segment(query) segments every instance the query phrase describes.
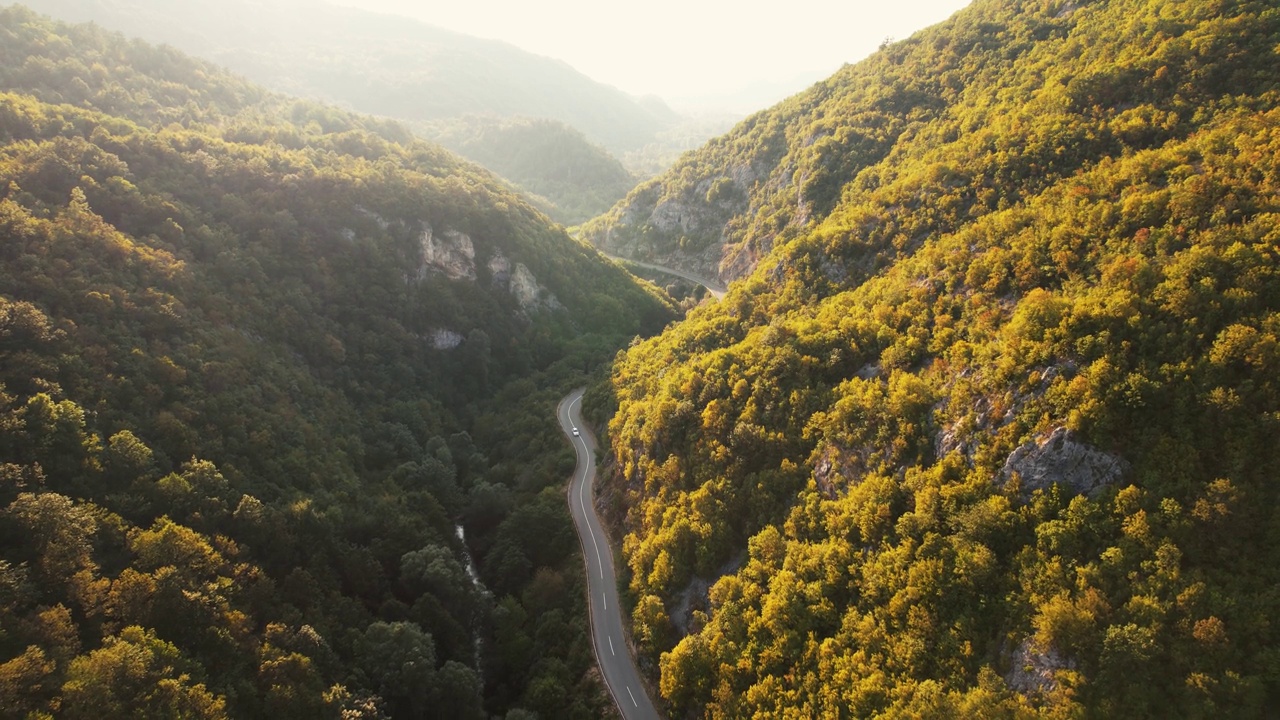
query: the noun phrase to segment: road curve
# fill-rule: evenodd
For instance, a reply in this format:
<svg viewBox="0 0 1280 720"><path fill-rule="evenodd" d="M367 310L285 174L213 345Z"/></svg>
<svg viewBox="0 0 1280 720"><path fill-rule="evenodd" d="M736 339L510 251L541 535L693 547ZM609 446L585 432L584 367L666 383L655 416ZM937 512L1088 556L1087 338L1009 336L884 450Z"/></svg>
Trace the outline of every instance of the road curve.
<svg viewBox="0 0 1280 720"><path fill-rule="evenodd" d="M710 294L718 300L723 298L727 290L726 286L717 281L702 277L686 271L636 260L608 254L601 252L608 258L620 262L630 263L640 267L675 276L703 286L707 289Z"/></svg>
<svg viewBox="0 0 1280 720"><path fill-rule="evenodd" d="M579 389L566 396L557 407L557 416L562 430L573 445L577 456L577 463L568 491L569 506L583 549L588 581L590 620L594 651L605 682L616 704L626 720L655 720L661 718L648 695L625 638L611 549L593 504L593 487L595 476L595 438L581 421L580 413L583 390ZM574 427L580 430L579 437L572 434Z"/></svg>

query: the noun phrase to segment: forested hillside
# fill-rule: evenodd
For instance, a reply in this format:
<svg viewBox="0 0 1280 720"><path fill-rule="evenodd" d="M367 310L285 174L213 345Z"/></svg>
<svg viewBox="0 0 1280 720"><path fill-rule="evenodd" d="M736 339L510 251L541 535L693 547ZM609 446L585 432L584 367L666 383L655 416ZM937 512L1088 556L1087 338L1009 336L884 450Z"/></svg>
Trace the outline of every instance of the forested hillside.
<svg viewBox="0 0 1280 720"><path fill-rule="evenodd" d="M746 274L721 302L705 304L662 335L631 347L588 400L600 415L611 411L612 509L621 524L636 638L660 672L660 689L676 717L1265 717L1280 711L1280 445L1280 78L1280 8L1247 0L979 0L946 23L920 33L740 126L602 220L596 236L668 253L683 234L684 256L695 259L727 219L726 275Z"/></svg>
<svg viewBox="0 0 1280 720"><path fill-rule="evenodd" d="M1214 49L1163 41L1181 22L1177 10L1145 27L1121 23L1131 35L1100 49L1060 42L1050 50L1044 43L1071 24L1075 9L1092 3L1064 2L1027 5L1036 18L1011 24L980 10L961 13L943 28L929 29L844 69L808 90L751 117L635 190L609 213L584 227L585 237L612 254L665 264L728 280L745 277L774 245L814 232L841 201L843 190L869 167L885 167L908 188L909 179L892 169L931 139L953 143L938 132L974 132L964 143L1011 132L1031 143L1030 147L981 147L991 174L984 191L1017 193L1027 174L1068 170L1090 155L1084 149L1113 151L1122 143L1150 143L1134 134L1160 132L1162 119L1142 116L1143 99L1158 93L1183 105L1197 103L1215 84L1232 80L1230 73L1212 76L1195 62L1217 52L1260 73L1269 61L1269 51L1238 59L1231 47ZM1020 122L1030 108L1062 117L1096 106L1114 108L1119 121L1097 137L1082 136L1080 126L1031 129L1001 124ZM912 215L929 198L905 196L887 207ZM901 242L917 239L892 216L879 223L903 235ZM1041 65L1048 61L1080 70L1055 72ZM1197 95L1179 95L1180 83L1196 89ZM1211 2L1204 12L1214 15L1221 6ZM865 174L858 184L876 181ZM1192 76L1174 75L1180 68Z"/></svg>
<svg viewBox="0 0 1280 720"><path fill-rule="evenodd" d="M91 22L211 60L274 90L340 104L356 110L399 119L421 136L436 141L500 174L539 199L542 208L568 226L604 212L636 184L611 155L634 154L666 139L660 133L683 120L659 101L638 99L588 78L562 62L530 53L505 43L466 36L406 18L341 7L319 0L27 0L26 5L66 21ZM553 145L561 152L545 167L509 155L513 139L531 136L538 146ZM567 167L579 170L576 176L564 173ZM698 134L699 143L712 134Z"/></svg>
<svg viewBox="0 0 1280 720"><path fill-rule="evenodd" d="M93 22L155 42L163 42L217 62L277 90L343 102L362 111L420 121L476 115L548 118L562 121L615 152L641 146L673 119L668 109L660 113L618 90L591 80L561 61L535 55L505 43L466 36L405 18L337 6L318 0L190 0L184 2L101 0L29 0L29 7L68 20Z"/></svg>
<svg viewBox="0 0 1280 720"><path fill-rule="evenodd" d="M442 124L432 135L439 143L488 168L528 192L541 209L554 219L567 225L573 225L596 216L607 210L636 184L637 180L618 160L599 147L588 142L582 133L556 121L523 118L504 120L473 118L464 123L457 122Z"/></svg>
<svg viewBox="0 0 1280 720"><path fill-rule="evenodd" d="M7 717L334 717L597 717L611 706L592 670L576 543L560 489L573 457L548 418L558 396L636 335L655 332L673 317L670 302L568 236L484 171L417 140L398 125L268 93L209 65L89 26L61 26L21 8L0 9L0 715ZM466 575L468 549L487 589Z"/></svg>

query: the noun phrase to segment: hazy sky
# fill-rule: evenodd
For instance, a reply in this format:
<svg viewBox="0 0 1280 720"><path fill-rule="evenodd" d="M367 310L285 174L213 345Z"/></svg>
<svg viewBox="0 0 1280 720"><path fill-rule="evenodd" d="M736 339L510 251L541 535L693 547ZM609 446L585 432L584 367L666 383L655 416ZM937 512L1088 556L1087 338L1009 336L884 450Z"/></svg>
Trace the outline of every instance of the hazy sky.
<svg viewBox="0 0 1280 720"><path fill-rule="evenodd" d="M746 89L778 99L834 72L842 63L860 60L874 50L886 37L905 38L914 31L945 19L970 0L738 0L385 0L331 0L341 4L412 16L434 25L477 36L504 40L532 52L561 59L594 79L634 94L656 94L678 106L695 106L720 97L720 105Z"/></svg>

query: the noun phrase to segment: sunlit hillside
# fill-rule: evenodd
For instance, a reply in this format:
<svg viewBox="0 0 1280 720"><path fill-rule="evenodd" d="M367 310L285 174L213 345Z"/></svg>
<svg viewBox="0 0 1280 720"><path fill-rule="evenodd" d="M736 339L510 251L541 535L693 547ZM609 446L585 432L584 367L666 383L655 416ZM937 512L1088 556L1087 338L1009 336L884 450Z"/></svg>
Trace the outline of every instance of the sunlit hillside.
<svg viewBox="0 0 1280 720"><path fill-rule="evenodd" d="M984 0L757 116L685 159L586 229L604 249L737 278L723 301L702 306L660 336L629 348L591 400L609 428L614 470L606 496L620 528L636 642L658 668L660 690L676 717L1268 717L1280 707L1275 617L1280 610L1280 453L1280 169L1280 8L1261 2Z"/></svg>

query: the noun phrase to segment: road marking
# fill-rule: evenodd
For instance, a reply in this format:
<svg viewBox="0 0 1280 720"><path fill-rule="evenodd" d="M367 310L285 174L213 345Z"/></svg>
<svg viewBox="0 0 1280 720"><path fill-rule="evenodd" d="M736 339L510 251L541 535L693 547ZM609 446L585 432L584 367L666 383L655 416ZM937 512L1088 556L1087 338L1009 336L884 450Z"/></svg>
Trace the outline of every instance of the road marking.
<svg viewBox="0 0 1280 720"><path fill-rule="evenodd" d="M590 461L584 467L584 472L581 480L579 498L580 496L580 506L597 555L600 579L604 579L602 555L590 521L590 517L585 506L585 493L587 470L589 469ZM581 396L569 404L567 411L570 421L572 422L571 414L573 405L581 401ZM583 446L584 454L589 456L589 449L586 445L585 441L580 436L578 439Z"/></svg>
<svg viewBox="0 0 1280 720"><path fill-rule="evenodd" d="M583 437L571 438L571 442L578 451L577 443L572 441L577 440L581 442L581 449L587 458L583 474L580 479L579 500L582 517L592 538L593 545L596 550L600 579L604 580L602 552L591 521L594 512L588 512L585 502L586 483L591 467L592 460L589 447ZM614 690L614 686L604 672L604 667L602 663L600 668L604 682L620 711L622 706L619 698ZM580 395L567 405L565 419L570 426L574 425L572 414L572 406L582 401L582 396ZM629 686L624 685L635 709L639 709L638 700ZM607 634L611 654L616 657L616 649L612 640L612 636ZM603 608L606 612L608 608L607 588L602 593ZM597 662L599 662L599 653L596 652ZM599 646L592 643L593 650Z"/></svg>

